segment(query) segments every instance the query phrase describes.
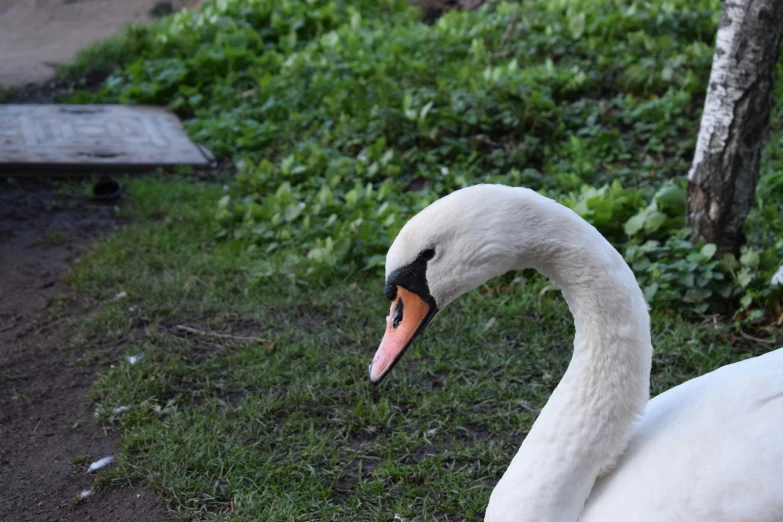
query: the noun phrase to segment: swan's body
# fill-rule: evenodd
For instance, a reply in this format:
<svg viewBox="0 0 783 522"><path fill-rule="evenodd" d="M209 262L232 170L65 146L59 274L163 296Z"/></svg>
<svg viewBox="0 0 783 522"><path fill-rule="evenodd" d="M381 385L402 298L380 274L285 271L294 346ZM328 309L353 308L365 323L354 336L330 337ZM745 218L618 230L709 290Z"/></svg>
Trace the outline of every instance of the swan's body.
<svg viewBox="0 0 783 522"><path fill-rule="evenodd" d="M584 521L605 521L622 520L630 522L745 521L761 522L783 521L783 350L779 350L724 367L671 389L651 400L616 468L611 473L599 480L588 498Z"/></svg>
<svg viewBox="0 0 783 522"><path fill-rule="evenodd" d="M731 365L674 388L648 402L649 378L652 352L647 305L632 272L617 251L590 225L566 208L527 189L482 185L460 190L434 203L406 223L387 254L386 294L393 300L387 331L369 370L374 383L385 376L414 338L442 308L473 287L510 270L533 267L554 280L562 290L575 319L574 355L564 376L492 494L485 518L487 522L614 522L696 522L783 521L783 350Z"/></svg>

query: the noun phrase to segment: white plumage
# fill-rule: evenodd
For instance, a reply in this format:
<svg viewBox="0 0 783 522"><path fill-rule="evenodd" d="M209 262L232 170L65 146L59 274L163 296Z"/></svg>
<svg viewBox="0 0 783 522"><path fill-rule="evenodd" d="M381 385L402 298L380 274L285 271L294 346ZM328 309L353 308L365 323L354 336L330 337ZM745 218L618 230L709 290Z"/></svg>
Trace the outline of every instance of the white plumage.
<svg viewBox="0 0 783 522"><path fill-rule="evenodd" d="M465 292L508 270L533 267L554 280L563 292L575 321L574 355L565 374L491 496L485 520L489 522L615 522L783 522L783 349L725 367L674 388L648 402L652 350L647 305L629 266L599 232L572 211L532 191L495 185L481 185L460 190L428 206L405 225L387 254L387 275L413 262L425 249L434 248L436 253L426 267L426 282L440 310Z"/></svg>

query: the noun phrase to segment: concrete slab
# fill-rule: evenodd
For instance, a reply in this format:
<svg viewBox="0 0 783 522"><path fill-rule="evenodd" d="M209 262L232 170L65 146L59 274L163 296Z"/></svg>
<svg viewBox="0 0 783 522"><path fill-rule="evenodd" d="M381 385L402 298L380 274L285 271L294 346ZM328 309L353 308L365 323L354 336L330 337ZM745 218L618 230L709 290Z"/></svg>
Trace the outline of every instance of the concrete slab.
<svg viewBox="0 0 783 522"><path fill-rule="evenodd" d="M38 175L43 172L73 175L89 175L95 173L140 171L186 165L196 168L208 168L214 163L209 153L191 141L176 116L161 107L109 105L10 105L0 105L0 176Z"/></svg>

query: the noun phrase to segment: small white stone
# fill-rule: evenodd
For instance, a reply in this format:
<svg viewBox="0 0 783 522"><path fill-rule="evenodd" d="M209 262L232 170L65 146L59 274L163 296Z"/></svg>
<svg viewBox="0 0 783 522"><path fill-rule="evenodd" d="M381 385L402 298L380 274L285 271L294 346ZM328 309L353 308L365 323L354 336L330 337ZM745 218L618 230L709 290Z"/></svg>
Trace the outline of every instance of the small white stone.
<svg viewBox="0 0 783 522"><path fill-rule="evenodd" d="M122 291L115 295L114 300L117 301L123 299L128 295L126 291Z"/></svg>
<svg viewBox="0 0 783 522"><path fill-rule="evenodd" d="M92 489L88 490L84 490L80 493L79 498L81 500L87 499L87 498L91 497L94 493L95 492Z"/></svg>
<svg viewBox="0 0 783 522"><path fill-rule="evenodd" d="M128 361L130 365L134 365L140 361L144 356L143 352L138 354L134 355L128 357Z"/></svg>

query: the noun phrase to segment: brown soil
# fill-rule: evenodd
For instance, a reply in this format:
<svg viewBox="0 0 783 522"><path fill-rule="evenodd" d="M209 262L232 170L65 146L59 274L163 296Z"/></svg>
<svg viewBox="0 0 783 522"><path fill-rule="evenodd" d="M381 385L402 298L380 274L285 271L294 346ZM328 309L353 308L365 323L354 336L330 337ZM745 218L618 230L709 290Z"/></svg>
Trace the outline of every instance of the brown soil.
<svg viewBox="0 0 783 522"><path fill-rule="evenodd" d="M73 501L82 490L91 489L96 476L87 474L84 465L73 463L76 457L87 455L93 460L116 453L115 436L96 425L88 395L98 366L78 362L83 353L66 349L69 317L79 312L77 300L69 296L61 278L85 247L120 224L113 205L100 205L82 198L59 195L50 185L31 183L12 185L0 181L0 352L0 522L99 521L157 522L172 520L154 494L133 486L111 489L82 502ZM57 303L64 303L64 309L58 309Z"/></svg>

